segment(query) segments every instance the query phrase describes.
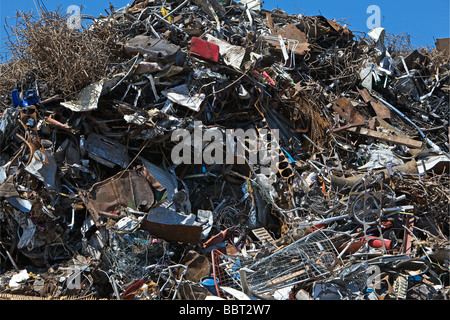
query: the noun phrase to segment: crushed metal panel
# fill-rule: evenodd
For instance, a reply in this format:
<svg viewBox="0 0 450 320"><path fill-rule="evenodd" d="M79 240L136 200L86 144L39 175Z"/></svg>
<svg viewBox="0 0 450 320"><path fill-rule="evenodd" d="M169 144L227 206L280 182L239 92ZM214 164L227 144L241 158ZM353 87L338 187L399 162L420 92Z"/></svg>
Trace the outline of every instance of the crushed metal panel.
<svg viewBox="0 0 450 320"><path fill-rule="evenodd" d="M249 10L259 11L261 10L262 2L261 0L240 0L239 3L242 3L246 5Z"/></svg>
<svg viewBox="0 0 450 320"><path fill-rule="evenodd" d="M146 179L134 170L125 170L106 180L94 184L88 192L80 193L80 196L92 215L96 223L98 222L99 214L112 212L119 206L127 207L142 211L148 211L153 204L154 200L154 195L150 185Z"/></svg>
<svg viewBox="0 0 450 320"><path fill-rule="evenodd" d="M86 150L90 158L112 168L116 165L118 165L123 168L126 168L129 162L129 158L128 156L126 147L122 145L116 141L100 135L93 133L91 133L86 141Z"/></svg>
<svg viewBox="0 0 450 320"><path fill-rule="evenodd" d="M216 44L197 37L192 37L190 49L190 53L198 58L208 62L214 63L218 63L220 55L219 46Z"/></svg>
<svg viewBox="0 0 450 320"><path fill-rule="evenodd" d="M297 28L295 24L290 24L280 30L278 30L274 36L281 36L282 38L291 40L298 41L298 43L294 50L295 54L299 55L303 55L310 50L310 44L308 43L306 34ZM275 47L279 50L281 50L281 46L279 41L271 40L266 41Z"/></svg>
<svg viewBox="0 0 450 320"><path fill-rule="evenodd" d="M374 110L377 115L378 116L383 119L390 119L391 117L391 112L389 108L387 106L380 102L372 96L366 88L361 89L357 88L358 91L362 97L365 102L370 104Z"/></svg>
<svg viewBox="0 0 450 320"><path fill-rule="evenodd" d="M190 88L187 84L184 84L179 86L168 89L161 93L173 102L179 104L197 112L199 111L202 104L206 97L206 95L202 93L198 93L194 90Z"/></svg>
<svg viewBox="0 0 450 320"><path fill-rule="evenodd" d="M147 60L155 62L157 61L168 62L175 61L177 55L181 49L180 47L169 42L165 40L153 38L149 36L139 35L125 43L124 49L128 54L135 55L139 52L142 56L146 55Z"/></svg>
<svg viewBox="0 0 450 320"><path fill-rule="evenodd" d="M25 167L25 171L29 172L31 174L44 183L45 187L50 190L58 190L57 181L57 164L53 157L50 149L46 149L44 154L41 150L36 150L29 164Z"/></svg>
<svg viewBox="0 0 450 320"><path fill-rule="evenodd" d="M450 38L440 38L442 39L437 39L435 43L436 47L437 50L442 52L446 54L448 56L450 56Z"/></svg>
<svg viewBox="0 0 450 320"><path fill-rule="evenodd" d="M219 47L219 52L223 59L226 64L231 66L237 69L241 69L242 64L246 55L247 51L244 47L229 44L228 42L219 39L209 34L204 37L209 41Z"/></svg>
<svg viewBox="0 0 450 320"><path fill-rule="evenodd" d="M444 173L448 174L450 171L450 159L448 156L444 155L439 155L441 156L436 156L428 157L424 158L417 162L417 167L419 174L422 174L428 171L438 174L444 174Z"/></svg>
<svg viewBox="0 0 450 320"><path fill-rule="evenodd" d="M175 193L177 189L176 178L167 171L155 165L143 158L139 158L143 163L143 164L148 171L167 192L167 198L169 202L171 202ZM158 190L161 191L161 189Z"/></svg>
<svg viewBox="0 0 450 320"><path fill-rule="evenodd" d="M359 122L364 122L365 120L363 116L356 110L349 99L345 97L340 97L333 105L333 109L343 118L350 123Z"/></svg>
<svg viewBox="0 0 450 320"><path fill-rule="evenodd" d="M103 80L95 83L91 84L80 91L77 96L75 100L72 101L62 102L60 104L69 109L75 112L84 112L91 111L97 109L98 102L103 90Z"/></svg>
<svg viewBox="0 0 450 320"><path fill-rule="evenodd" d="M175 220L170 219L170 217L167 217L167 220L162 220L158 218L154 219L152 212L149 212L147 219L142 220L141 229L149 232L156 237L163 239L167 241L176 241L185 243L198 244L200 241L202 233L202 227L194 224L194 221L187 222L184 224L175 218ZM167 215L173 217L178 214L175 211L167 210ZM159 207L151 211L162 209L163 210L166 208L159 208Z"/></svg>

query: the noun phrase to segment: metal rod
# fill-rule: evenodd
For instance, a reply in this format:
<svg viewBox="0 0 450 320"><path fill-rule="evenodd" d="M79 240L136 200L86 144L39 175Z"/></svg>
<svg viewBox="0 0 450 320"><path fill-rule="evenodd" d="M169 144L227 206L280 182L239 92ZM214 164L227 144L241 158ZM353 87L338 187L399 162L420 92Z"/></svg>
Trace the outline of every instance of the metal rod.
<svg viewBox="0 0 450 320"><path fill-rule="evenodd" d="M163 17L163 18L167 18L168 17L186 5L190 0L186 0L177 7Z"/></svg>
<svg viewBox="0 0 450 320"><path fill-rule="evenodd" d="M378 99L402 117L408 122L415 127L424 140L435 150L437 151L441 151L441 149L429 139L428 139L420 128L412 121L407 117L400 111L396 108L384 100L380 98L378 98Z"/></svg>
<svg viewBox="0 0 450 320"><path fill-rule="evenodd" d="M153 13L153 15L165 23L184 33L184 30L172 23L162 17L156 13Z"/></svg>

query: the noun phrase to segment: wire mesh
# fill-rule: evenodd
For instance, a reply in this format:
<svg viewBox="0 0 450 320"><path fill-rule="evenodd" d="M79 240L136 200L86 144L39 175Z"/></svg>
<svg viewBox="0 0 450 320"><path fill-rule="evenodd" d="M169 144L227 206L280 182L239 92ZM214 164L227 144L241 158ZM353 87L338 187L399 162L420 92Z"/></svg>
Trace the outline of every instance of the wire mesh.
<svg viewBox="0 0 450 320"><path fill-rule="evenodd" d="M338 261L336 249L331 241L320 229L283 248L276 251L272 254L256 261L252 258L232 257L222 254L216 254L214 257L213 269L218 280L219 287L223 285L243 290L242 289L239 273L241 269L245 270L247 275L247 283L249 287L253 292L261 294L269 292L302 282L312 278L317 278L324 277L332 271Z"/></svg>
<svg viewBox="0 0 450 320"><path fill-rule="evenodd" d="M104 250L104 258L109 264L109 268L121 279L125 282L129 282L137 278L141 278L145 275L146 269L145 269L150 263L155 262L155 257L164 252L161 260L163 260L166 255L164 249L157 245L150 242L142 233L142 231L138 231L130 234L124 234L114 233L113 242L112 240L113 245Z"/></svg>
<svg viewBox="0 0 450 320"><path fill-rule="evenodd" d="M211 258L212 262L213 274L215 281L216 292L218 297L225 298L232 298L229 294L221 289L220 290L220 286L224 286L229 287L236 289L241 290L241 285L239 279L238 268L236 272L237 264L234 263L240 259L233 259L224 254L216 249L211 250ZM227 266L231 265L231 267L231 268ZM235 264L235 268L232 267Z"/></svg>

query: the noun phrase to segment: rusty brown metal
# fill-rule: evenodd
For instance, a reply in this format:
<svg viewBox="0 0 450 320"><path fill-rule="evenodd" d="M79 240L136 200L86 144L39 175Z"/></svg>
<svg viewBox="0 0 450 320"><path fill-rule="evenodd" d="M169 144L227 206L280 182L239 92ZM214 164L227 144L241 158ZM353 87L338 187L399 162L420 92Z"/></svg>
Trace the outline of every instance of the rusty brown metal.
<svg viewBox="0 0 450 320"><path fill-rule="evenodd" d="M147 179L134 170L125 170L110 178L93 185L89 191L80 193L80 195L86 207L93 217L95 222L98 223L99 216L99 212L112 213L120 206L127 207L137 210L148 211L154 203L154 195Z"/></svg>
<svg viewBox="0 0 450 320"><path fill-rule="evenodd" d="M390 119L391 117L391 112L389 108L385 105L376 99L370 94L366 88L361 89L357 88L358 92L360 93L363 98L365 102L370 104L378 116L383 119Z"/></svg>
<svg viewBox="0 0 450 320"><path fill-rule="evenodd" d="M353 105L352 106L351 100L345 97L341 97L333 104L333 108L341 117L345 119L348 123L363 122L365 121L364 117L357 111Z"/></svg>
<svg viewBox="0 0 450 320"><path fill-rule="evenodd" d="M149 232L156 237L163 239L167 241L176 241L184 243L198 244L200 240L201 236L202 228L201 226L185 225L180 225L168 224L151 221L144 219L141 225L141 229Z"/></svg>

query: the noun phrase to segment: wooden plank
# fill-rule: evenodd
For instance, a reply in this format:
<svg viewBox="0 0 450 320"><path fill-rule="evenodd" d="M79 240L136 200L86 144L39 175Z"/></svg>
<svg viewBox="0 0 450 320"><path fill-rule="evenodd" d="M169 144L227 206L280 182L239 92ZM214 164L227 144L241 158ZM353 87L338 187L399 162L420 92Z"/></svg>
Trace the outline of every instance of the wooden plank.
<svg viewBox="0 0 450 320"><path fill-rule="evenodd" d="M363 126L367 123L363 122L355 122L357 123L352 123L344 126L335 128L331 131L336 132L337 132L348 129L349 128L361 126Z"/></svg>
<svg viewBox="0 0 450 320"><path fill-rule="evenodd" d="M276 285L283 283L287 281L303 275L307 273L306 270L302 269L300 270L295 272L291 274L287 275L277 278L273 279L267 283L267 286L271 286Z"/></svg>
<svg viewBox="0 0 450 320"><path fill-rule="evenodd" d="M348 128L345 130L362 136L369 137L388 142L395 144L398 144L406 146L410 148L414 148L418 149L422 148L423 142L404 137L391 135L373 130L368 129L364 128Z"/></svg>

